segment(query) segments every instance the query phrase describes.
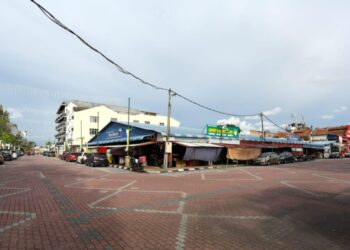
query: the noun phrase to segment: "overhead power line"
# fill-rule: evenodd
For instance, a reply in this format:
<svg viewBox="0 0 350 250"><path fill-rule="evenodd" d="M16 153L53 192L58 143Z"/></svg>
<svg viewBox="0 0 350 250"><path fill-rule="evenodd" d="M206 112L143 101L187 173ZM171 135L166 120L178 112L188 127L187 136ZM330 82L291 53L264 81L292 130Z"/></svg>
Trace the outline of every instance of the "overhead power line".
<svg viewBox="0 0 350 250"><path fill-rule="evenodd" d="M262 115L271 123L275 126L284 131L288 132L288 130L287 129L282 127L275 122L270 119L269 117L264 114Z"/></svg>
<svg viewBox="0 0 350 250"><path fill-rule="evenodd" d="M233 114L217 110L203 105L188 98L174 91L172 91L174 94L183 99L189 102L202 108L206 109L210 111L224 115L230 116L241 117L247 117L258 116L258 113L256 114L242 115L244 114Z"/></svg>
<svg viewBox="0 0 350 250"><path fill-rule="evenodd" d="M123 73L129 75L134 78L146 85L148 85L156 89L161 90L165 90L167 91L169 89L164 88L148 82L128 71L118 64L94 47L84 40L80 35L76 34L73 30L69 28L61 22L52 14L42 6L35 1L33 0L29 0L32 2L44 13L44 15L57 25L59 26L70 33L76 37L84 44L92 50L99 54L101 56L110 63L117 67L118 70Z"/></svg>
<svg viewBox="0 0 350 250"><path fill-rule="evenodd" d="M92 50L101 56L107 61L113 65L122 73L130 76L142 83L151 87L155 89L165 91L169 91L169 89L163 87L157 86L157 85L144 80L131 72L125 69L96 48L94 47L86 41L79 35L60 21L51 13L45 8L34 0L29 0L38 7L47 18L77 38L85 45ZM224 115L230 116L241 117L245 117L256 116L260 114L246 114L248 115L240 114L235 114L227 112L220 111L216 109L208 107L188 98L181 94L175 91L170 90L170 92L179 97L193 104L210 111Z"/></svg>

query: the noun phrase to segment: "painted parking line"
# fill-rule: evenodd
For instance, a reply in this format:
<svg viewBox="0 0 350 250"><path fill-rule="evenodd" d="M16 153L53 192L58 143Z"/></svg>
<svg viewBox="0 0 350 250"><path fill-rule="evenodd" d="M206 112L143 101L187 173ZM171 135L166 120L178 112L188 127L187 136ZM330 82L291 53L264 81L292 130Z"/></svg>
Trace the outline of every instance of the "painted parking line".
<svg viewBox="0 0 350 250"><path fill-rule="evenodd" d="M315 174L315 173L311 175L315 176L331 180L339 182L344 183L350 184L350 181L342 179L331 177L320 174Z"/></svg>
<svg viewBox="0 0 350 250"><path fill-rule="evenodd" d="M0 189L7 190L14 190L16 191L7 194L1 195L0 194L0 199L3 198L10 196L15 195L22 193L27 192L31 190L30 188L21 188L5 187L0 187Z"/></svg>
<svg viewBox="0 0 350 250"><path fill-rule="evenodd" d="M25 218L13 223L9 225L3 226L5 227L0 227L0 233L4 232L4 231L12 229L14 227L18 226L22 224L24 224L36 218L36 213L25 212L7 211L0 211L0 214L10 215L14 215L25 216Z"/></svg>
<svg viewBox="0 0 350 250"><path fill-rule="evenodd" d="M202 172L200 176L201 176L201 180L214 181L259 181L263 180L261 177L256 175L252 173L247 170L240 168L235 168L237 169L219 170L214 170L211 172ZM238 173L240 172L248 175L254 178L209 178L210 175L214 172L218 174L222 174L224 175L228 173Z"/></svg>
<svg viewBox="0 0 350 250"><path fill-rule="evenodd" d="M251 172L248 171L243 169L238 169L241 171L257 179L258 180L262 180L264 179L256 175L251 173Z"/></svg>
<svg viewBox="0 0 350 250"><path fill-rule="evenodd" d="M134 180L125 185L117 189L118 190L114 192L95 201L89 204L88 207L93 208L98 208L94 206L97 206L95 205L101 202L114 196L123 191L123 189L124 189L132 185L138 181Z"/></svg>
<svg viewBox="0 0 350 250"><path fill-rule="evenodd" d="M96 181L106 179L104 178L110 176L110 174L105 174L103 175L102 175L97 178L89 178L82 180L79 178L80 179L76 182L75 182L68 184L64 185L64 187L76 188L89 189L102 189L100 188L93 188L77 187L73 187L77 185L77 184L81 184L86 183L92 181ZM113 190L115 190L114 188Z"/></svg>
<svg viewBox="0 0 350 250"><path fill-rule="evenodd" d="M280 183L284 185L293 189L295 189L307 194L308 194L315 197L324 197L324 195L321 195L316 193L294 185L289 182L285 181L280 181ZM304 183L310 183L306 181L307 182L302 182ZM297 182L300 183L301 183L301 182ZM313 183L312 181L311 183Z"/></svg>
<svg viewBox="0 0 350 250"><path fill-rule="evenodd" d="M43 173L39 171L39 176L41 179L45 179L46 178L44 174Z"/></svg>

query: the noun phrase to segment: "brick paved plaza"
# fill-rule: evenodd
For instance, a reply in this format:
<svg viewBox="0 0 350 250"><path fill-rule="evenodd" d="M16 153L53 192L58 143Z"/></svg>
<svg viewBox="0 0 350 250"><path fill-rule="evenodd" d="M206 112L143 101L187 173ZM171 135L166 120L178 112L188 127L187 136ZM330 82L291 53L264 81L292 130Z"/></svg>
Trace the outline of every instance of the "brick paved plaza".
<svg viewBox="0 0 350 250"><path fill-rule="evenodd" d="M0 168L0 249L349 249L350 243L350 159L332 160L324 160L273 167L246 167L154 175L150 174L133 173L113 168L90 168L73 163L67 163L57 159L40 156L26 156L16 161L8 162Z"/></svg>

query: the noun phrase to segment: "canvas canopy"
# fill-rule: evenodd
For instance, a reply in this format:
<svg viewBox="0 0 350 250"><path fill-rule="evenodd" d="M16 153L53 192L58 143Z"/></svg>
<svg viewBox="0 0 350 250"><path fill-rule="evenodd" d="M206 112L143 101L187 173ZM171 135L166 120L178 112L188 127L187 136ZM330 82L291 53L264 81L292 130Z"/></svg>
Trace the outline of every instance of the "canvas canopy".
<svg viewBox="0 0 350 250"><path fill-rule="evenodd" d="M257 148L228 148L227 153L227 158L233 160L251 160L257 158L261 153L261 149Z"/></svg>
<svg viewBox="0 0 350 250"><path fill-rule="evenodd" d="M221 146L211 144L207 143L201 143L181 142L175 142L178 144L186 147L186 151L184 155L183 160L187 161L191 160L210 161L214 162L218 160L219 157L223 147Z"/></svg>

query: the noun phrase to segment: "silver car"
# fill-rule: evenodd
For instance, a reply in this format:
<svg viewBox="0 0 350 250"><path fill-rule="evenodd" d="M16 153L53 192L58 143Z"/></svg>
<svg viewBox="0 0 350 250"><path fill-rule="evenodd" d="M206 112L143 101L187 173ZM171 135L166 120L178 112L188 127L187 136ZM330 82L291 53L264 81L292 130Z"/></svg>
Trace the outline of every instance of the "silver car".
<svg viewBox="0 0 350 250"><path fill-rule="evenodd" d="M267 153L262 153L257 159L256 157L255 164L260 165L267 165L276 164L280 164L280 159L278 154L273 152L265 152Z"/></svg>

